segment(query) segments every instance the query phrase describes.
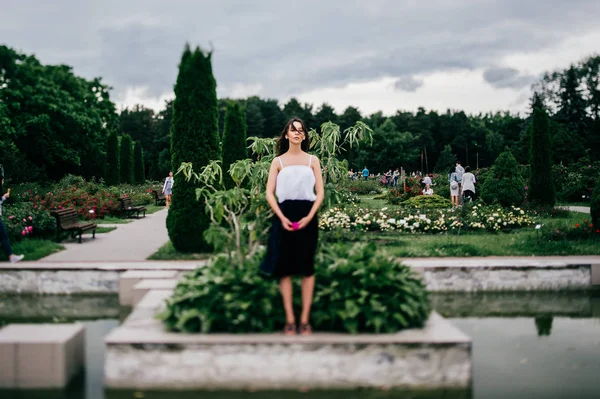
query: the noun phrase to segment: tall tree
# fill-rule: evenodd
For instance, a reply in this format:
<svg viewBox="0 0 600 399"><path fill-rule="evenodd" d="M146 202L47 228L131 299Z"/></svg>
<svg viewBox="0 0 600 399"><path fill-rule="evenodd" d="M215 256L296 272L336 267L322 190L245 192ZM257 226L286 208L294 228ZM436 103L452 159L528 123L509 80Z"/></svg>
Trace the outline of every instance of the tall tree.
<svg viewBox="0 0 600 399"><path fill-rule="evenodd" d="M222 146L222 158L223 178L224 184L226 188L233 188L235 184L229 172L230 165L237 161L248 157L246 138L246 124L243 112L238 103L230 103L227 108Z"/></svg>
<svg viewBox="0 0 600 399"><path fill-rule="evenodd" d="M172 168L177 168L183 162L191 162L196 172L213 160L219 159L218 114L218 105L216 93L216 82L213 75L211 61L212 53L206 53L197 47L193 52L187 44L180 61L175 90L171 136ZM211 249L204 239L203 234L209 226L210 221L203 204L196 199L196 186L192 181L188 182L182 174L175 174L172 203L167 218L167 227L170 239L176 249L183 252L198 252L207 251Z"/></svg>
<svg viewBox="0 0 600 399"><path fill-rule="evenodd" d="M120 144L120 182L123 183L133 184L135 182L134 177L134 166L133 147L133 143L131 137L127 134L122 136Z"/></svg>
<svg viewBox="0 0 600 399"><path fill-rule="evenodd" d="M119 164L120 166L119 144L119 140L115 131L112 131L109 135L107 139L107 154L106 158L107 160L105 170L105 181L107 185L111 186L119 184L120 180L120 171Z"/></svg>
<svg viewBox="0 0 600 399"><path fill-rule="evenodd" d="M143 184L145 181L145 172L143 152L142 146L140 142L136 140L134 147L134 180L136 184Z"/></svg>
<svg viewBox="0 0 600 399"><path fill-rule="evenodd" d="M287 121L285 116L276 99L267 99L261 101L259 104L260 111L264 120L264 137L278 137Z"/></svg>
<svg viewBox="0 0 600 399"><path fill-rule="evenodd" d="M456 162L456 156L452 152L451 146L448 143L444 148L440 154L439 158L437 160L436 165L434 171L440 173L444 175L448 173L451 167L455 166Z"/></svg>
<svg viewBox="0 0 600 399"><path fill-rule="evenodd" d="M541 109L535 109L532 116L531 128L530 163L531 172L529 186L529 201L535 204L542 205L554 206L555 202L555 190L554 183L552 178L551 147L548 117L545 110Z"/></svg>
<svg viewBox="0 0 600 399"><path fill-rule="evenodd" d="M266 123L260 107L260 99L257 97L250 97L246 102L245 111L247 126L247 135L250 137L269 137L265 129Z"/></svg>
<svg viewBox="0 0 600 399"><path fill-rule="evenodd" d="M324 102L322 105L314 116L315 121L316 125L315 128L320 128L322 124L330 121L331 122L338 124L338 117L335 112L334 108L330 105Z"/></svg>

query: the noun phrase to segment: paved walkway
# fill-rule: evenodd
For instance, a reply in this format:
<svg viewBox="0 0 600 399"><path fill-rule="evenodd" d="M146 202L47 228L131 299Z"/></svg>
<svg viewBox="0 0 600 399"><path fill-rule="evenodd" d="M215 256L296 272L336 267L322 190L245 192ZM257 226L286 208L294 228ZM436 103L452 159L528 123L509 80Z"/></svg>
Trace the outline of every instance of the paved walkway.
<svg viewBox="0 0 600 399"><path fill-rule="evenodd" d="M62 241L66 249L46 257L40 261L63 262L88 261L143 261L169 241L166 225L167 210L164 209L127 224L118 224L116 230L102 234L96 234L96 238L92 239L90 234L83 234L83 243L79 244L74 240Z"/></svg>
<svg viewBox="0 0 600 399"><path fill-rule="evenodd" d="M587 213L591 213L590 207L580 206L570 206L567 208L571 211L576 212Z"/></svg>

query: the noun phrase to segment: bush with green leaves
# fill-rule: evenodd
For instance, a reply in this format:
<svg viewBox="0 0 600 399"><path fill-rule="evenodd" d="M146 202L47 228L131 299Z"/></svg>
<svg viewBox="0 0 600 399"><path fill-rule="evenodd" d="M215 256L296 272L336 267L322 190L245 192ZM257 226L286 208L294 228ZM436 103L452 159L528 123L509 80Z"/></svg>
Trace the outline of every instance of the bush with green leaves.
<svg viewBox="0 0 600 399"><path fill-rule="evenodd" d="M412 197L405 201L398 204L403 207L417 209L447 209L452 207L451 201L436 194L431 195L423 195Z"/></svg>
<svg viewBox="0 0 600 399"><path fill-rule="evenodd" d="M44 209L34 206L33 203L25 202L21 202L7 206L3 206L3 218L10 242L15 242L28 237L35 237L44 238L51 237L55 234L56 228L55 219Z"/></svg>
<svg viewBox="0 0 600 399"><path fill-rule="evenodd" d="M498 156L489 174L481 187L480 194L482 200L487 204L498 204L504 207L519 206L523 203L525 195L525 182L519 172L518 163L510 151L506 150Z"/></svg>
<svg viewBox="0 0 600 399"><path fill-rule="evenodd" d="M410 268L376 254L376 246L371 244L355 244L351 247L342 245L332 245L319 251L316 261L316 282L311 322L315 330L324 331L356 333L362 332L381 333L393 333L406 328L418 328L424 325L430 313L430 304L428 294L420 276ZM279 291L277 284L260 276L257 269L263 254L258 253L243 264L232 264L227 256L217 256L211 260L211 264L187 275L179 282L172 297L167 300L166 309L158 316L171 331L213 333L222 332L235 333L272 332L280 329L285 319ZM300 298L296 297L295 308L300 310Z"/></svg>
<svg viewBox="0 0 600 399"><path fill-rule="evenodd" d="M378 180L373 179L363 180L362 176L353 181L349 180L340 183L340 187L341 187L357 195L375 195L383 192L384 188L379 182Z"/></svg>

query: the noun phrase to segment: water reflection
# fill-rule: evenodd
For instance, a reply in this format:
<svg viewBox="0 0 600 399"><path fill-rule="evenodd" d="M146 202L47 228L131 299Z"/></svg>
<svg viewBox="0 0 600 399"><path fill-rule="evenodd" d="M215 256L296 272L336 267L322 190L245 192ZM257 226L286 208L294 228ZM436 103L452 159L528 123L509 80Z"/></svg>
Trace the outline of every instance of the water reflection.
<svg viewBox="0 0 600 399"><path fill-rule="evenodd" d="M473 390L422 392L406 392L375 390L342 391L228 392L147 392L103 390L104 337L125 318L129 310L119 308L115 298L51 297L3 298L0 308L0 323L9 319L24 322L83 320L86 330L86 372L66 389L50 391L0 391L0 399L165 399L169 398L186 399L198 398L217 399L296 399L377 399L381 398L448 399L542 399L567 398L600 399L600 385L597 381L600 368L600 295L596 293L546 293L460 294L432 294L433 307L473 339ZM16 309L23 309L30 318L10 312L11 299Z"/></svg>

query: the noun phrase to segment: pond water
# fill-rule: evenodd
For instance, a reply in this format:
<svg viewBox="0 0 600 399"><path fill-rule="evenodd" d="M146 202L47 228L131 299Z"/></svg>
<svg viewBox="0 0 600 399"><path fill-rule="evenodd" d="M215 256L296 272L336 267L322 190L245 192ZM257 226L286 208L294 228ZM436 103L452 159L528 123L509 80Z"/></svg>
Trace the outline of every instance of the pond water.
<svg viewBox="0 0 600 399"><path fill-rule="evenodd" d="M359 391L263 392L164 392L107 391L103 387L104 337L127 315L128 309L119 308L117 298L112 296L90 297L18 296L0 297L0 324L11 322L61 322L80 321L86 326L86 374L72 383L68 389L53 391L0 391L0 399L64 398L69 399L118 399L133 398L164 399L169 398L254 399L297 398L314 399L427 398L464 399L519 399L600 398L600 293L561 294L549 293L531 294L467 294L433 295L432 300L435 308L473 339L473 386L467 391L422 392Z"/></svg>

